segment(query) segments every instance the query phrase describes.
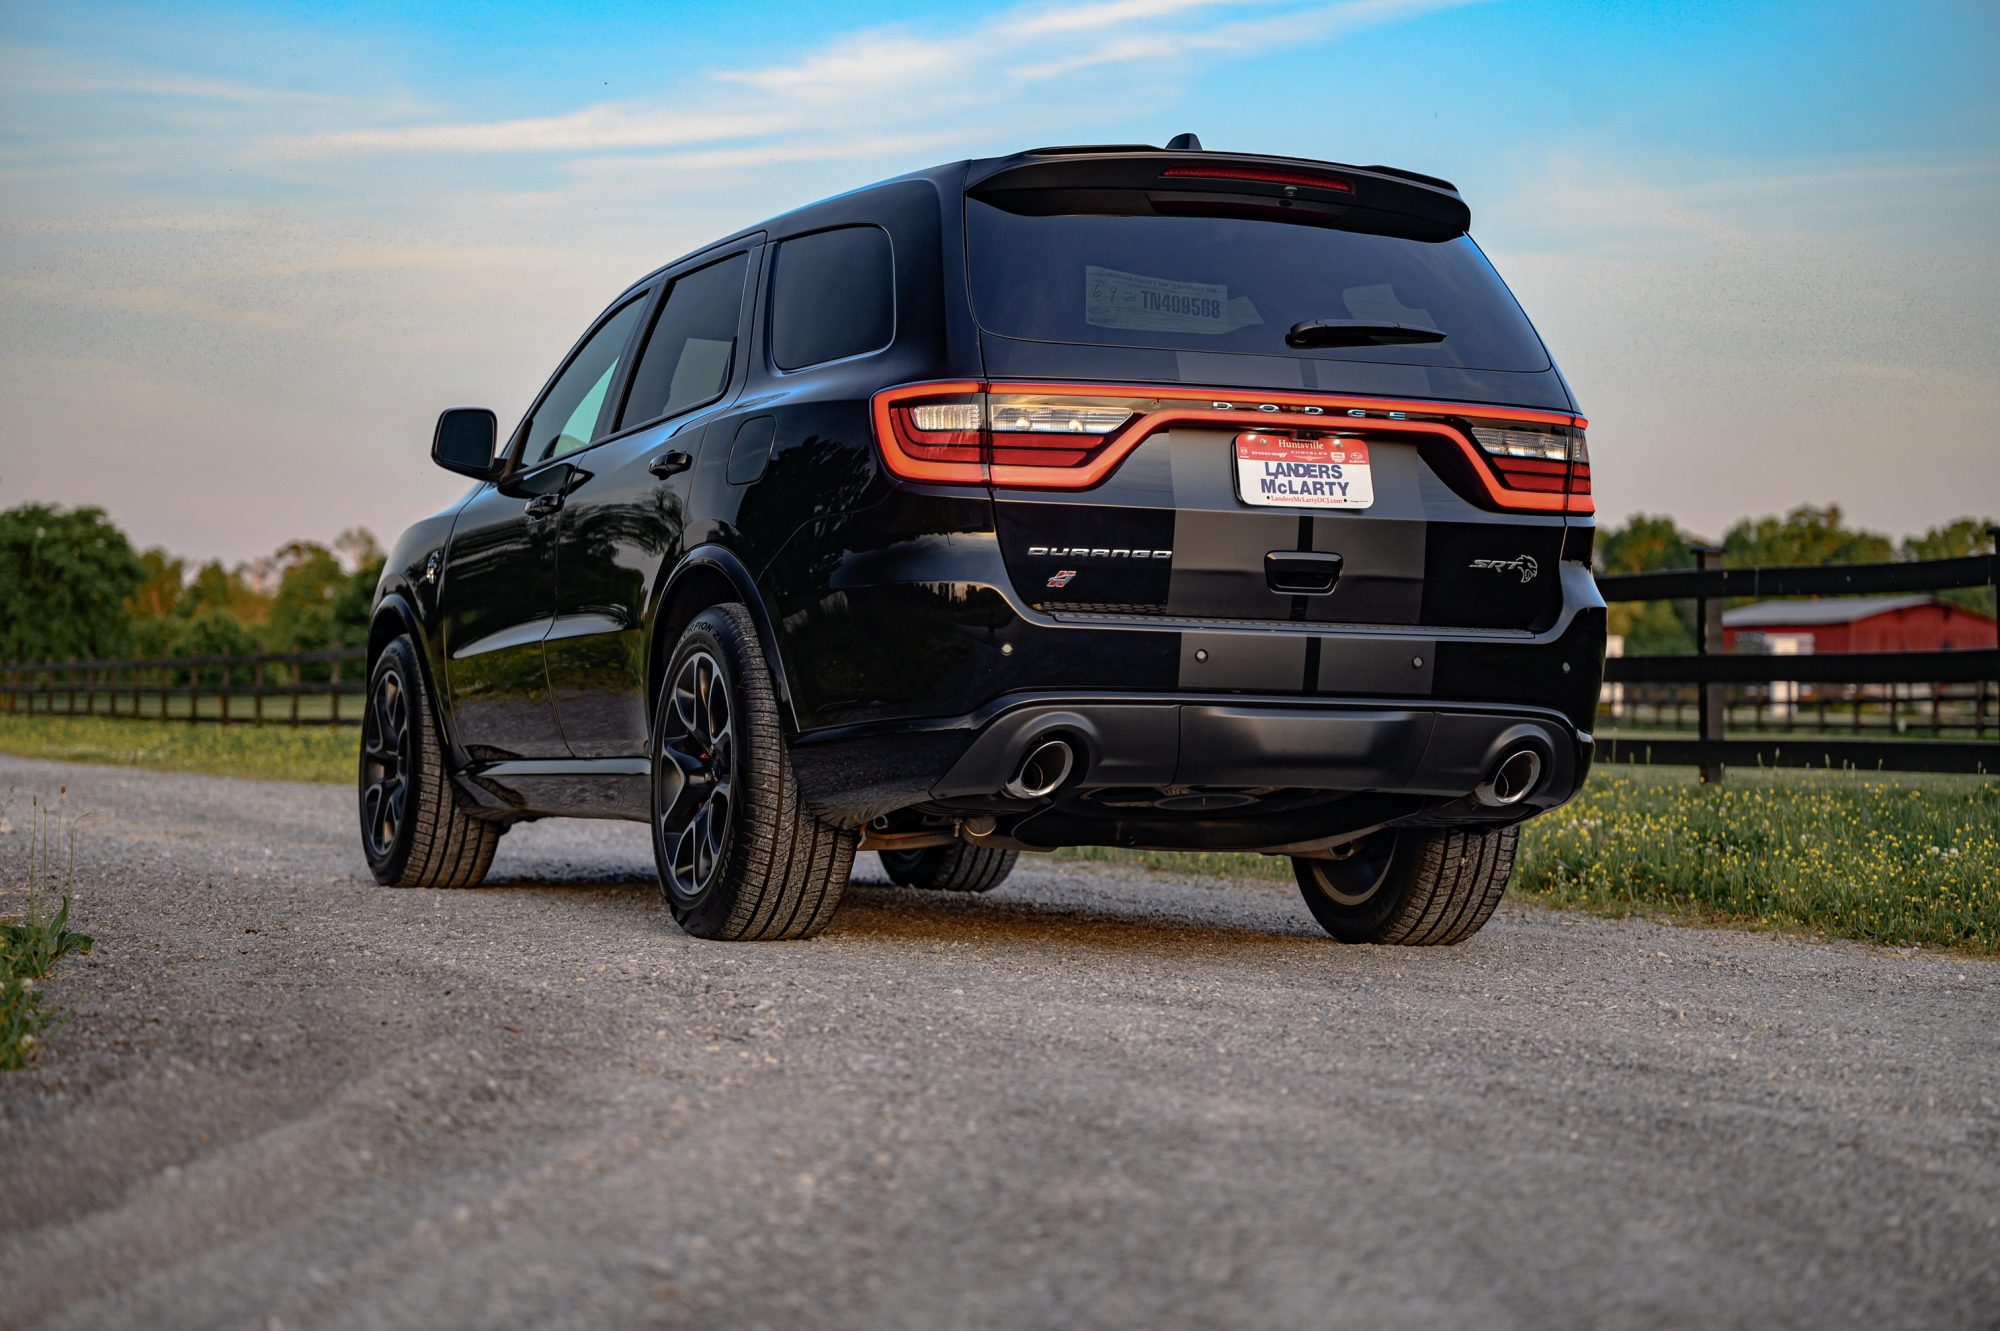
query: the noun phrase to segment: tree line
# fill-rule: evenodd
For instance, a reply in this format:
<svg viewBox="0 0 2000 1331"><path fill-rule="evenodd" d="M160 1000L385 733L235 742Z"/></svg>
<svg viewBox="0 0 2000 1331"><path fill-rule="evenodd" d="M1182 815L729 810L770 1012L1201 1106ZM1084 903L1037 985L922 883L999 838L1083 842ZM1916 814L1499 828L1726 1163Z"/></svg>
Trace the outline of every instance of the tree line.
<svg viewBox="0 0 2000 1331"><path fill-rule="evenodd" d="M227 566L216 559L197 564L157 547L139 551L101 509L28 503L0 512L0 661L236 656L365 645L373 595L385 558L373 535L356 527L330 542L292 541L265 558Z"/></svg>
<svg viewBox="0 0 2000 1331"><path fill-rule="evenodd" d="M28 503L0 512L0 661L256 654L365 645L372 598L385 558L373 535L357 527L327 543L295 540L265 558L228 567L215 560L194 564L157 547L139 551L102 510ZM1962 518L1900 540L1848 525L1840 506L1801 506L1782 516L1744 519L1730 528L1720 542L1728 566L1886 562L1898 559L1940 559L1993 551L1992 518ZM1693 546L1705 543L1665 515L1640 515L1598 530L1596 558L1600 573L1635 573L1694 566ZM1692 603L1646 602L1611 606L1611 631L1625 636L1627 652L1637 655L1694 651ZM1987 587L1939 594L1988 615L1995 613L1993 590Z"/></svg>

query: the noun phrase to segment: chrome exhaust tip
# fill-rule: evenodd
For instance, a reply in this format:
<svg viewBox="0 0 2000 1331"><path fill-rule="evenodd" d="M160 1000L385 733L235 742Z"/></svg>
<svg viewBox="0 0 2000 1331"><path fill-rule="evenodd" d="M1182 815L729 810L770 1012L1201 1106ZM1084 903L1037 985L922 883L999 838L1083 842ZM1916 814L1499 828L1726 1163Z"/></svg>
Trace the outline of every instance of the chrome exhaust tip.
<svg viewBox="0 0 2000 1331"><path fill-rule="evenodd" d="M1004 794L1017 799L1030 799L1043 797L1054 791L1069 777L1074 765L1074 752L1067 740L1051 739L1041 742L1030 749L1013 778L1003 786Z"/></svg>
<svg viewBox="0 0 2000 1331"><path fill-rule="evenodd" d="M1473 796L1480 804L1492 807L1506 807L1516 804L1533 792L1540 782L1543 772L1543 760L1536 750L1524 747L1514 751L1502 759L1488 779L1475 788Z"/></svg>

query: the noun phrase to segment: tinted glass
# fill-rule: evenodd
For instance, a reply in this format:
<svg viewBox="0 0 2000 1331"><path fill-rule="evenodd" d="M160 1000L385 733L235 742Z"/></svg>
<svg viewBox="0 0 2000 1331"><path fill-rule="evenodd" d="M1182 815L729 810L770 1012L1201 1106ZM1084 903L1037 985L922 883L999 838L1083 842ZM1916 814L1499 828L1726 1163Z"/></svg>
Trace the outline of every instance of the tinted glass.
<svg viewBox="0 0 2000 1331"><path fill-rule="evenodd" d="M1004 336L1047 341L1273 355L1317 359L1385 361L1512 372L1545 369L1549 360L1531 326L1480 250L1468 237L1433 242L1258 219L1201 216L1015 215L984 201L967 200L973 299L981 327ZM1447 333L1445 341L1422 345L1292 348L1283 339L1296 322L1332 319L1422 325Z"/></svg>
<svg viewBox="0 0 2000 1331"><path fill-rule="evenodd" d="M733 362L748 256L741 253L675 279L637 362L631 388L620 421L620 428L678 413L717 398L727 385Z"/></svg>
<svg viewBox="0 0 2000 1331"><path fill-rule="evenodd" d="M611 316L585 344L550 389L530 423L523 458L526 465L558 457L587 445L597 433L596 427L607 391L614 379L630 334L645 304L643 297L627 303Z"/></svg>
<svg viewBox="0 0 2000 1331"><path fill-rule="evenodd" d="M823 232L784 242L778 249L772 282L772 358L778 368L790 370L878 350L890 342L893 331L894 278L890 240L886 232L870 225Z"/></svg>

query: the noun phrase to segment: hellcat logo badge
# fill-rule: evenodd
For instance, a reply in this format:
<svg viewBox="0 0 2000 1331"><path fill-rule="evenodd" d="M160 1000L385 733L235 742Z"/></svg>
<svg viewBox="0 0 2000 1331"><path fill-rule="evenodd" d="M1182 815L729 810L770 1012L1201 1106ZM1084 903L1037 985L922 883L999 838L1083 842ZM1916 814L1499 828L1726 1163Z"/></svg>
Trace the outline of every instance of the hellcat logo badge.
<svg viewBox="0 0 2000 1331"><path fill-rule="evenodd" d="M1536 560L1526 554L1508 560L1484 559L1474 559L1469 566L1474 570L1514 571L1519 573L1521 582L1524 584L1534 579L1540 570Z"/></svg>

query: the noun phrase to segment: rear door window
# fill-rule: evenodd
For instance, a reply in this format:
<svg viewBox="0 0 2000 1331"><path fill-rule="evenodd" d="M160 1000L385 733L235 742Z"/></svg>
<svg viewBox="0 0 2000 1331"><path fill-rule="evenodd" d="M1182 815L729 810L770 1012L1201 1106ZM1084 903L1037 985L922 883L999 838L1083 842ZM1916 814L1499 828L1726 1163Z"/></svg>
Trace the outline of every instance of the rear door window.
<svg viewBox="0 0 2000 1331"><path fill-rule="evenodd" d="M852 226L789 239L778 246L771 286L771 355L780 370L794 370L876 351L890 344L894 329L894 283L892 250L888 233L875 226Z"/></svg>
<svg viewBox="0 0 2000 1331"><path fill-rule="evenodd" d="M720 398L729 383L734 361L749 255L739 253L676 278L662 303L638 360L617 429L622 429L679 414Z"/></svg>
<svg viewBox="0 0 2000 1331"><path fill-rule="evenodd" d="M981 327L1001 336L1042 341L1347 360L1371 360L1501 371L1539 371L1549 360L1532 327L1479 248L1466 236L1434 241L1243 217L1192 215L1019 215L982 199L966 200L974 304ZM1444 332L1442 342L1378 346L1292 347L1285 338L1295 324L1321 320L1410 325Z"/></svg>

